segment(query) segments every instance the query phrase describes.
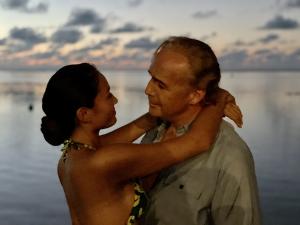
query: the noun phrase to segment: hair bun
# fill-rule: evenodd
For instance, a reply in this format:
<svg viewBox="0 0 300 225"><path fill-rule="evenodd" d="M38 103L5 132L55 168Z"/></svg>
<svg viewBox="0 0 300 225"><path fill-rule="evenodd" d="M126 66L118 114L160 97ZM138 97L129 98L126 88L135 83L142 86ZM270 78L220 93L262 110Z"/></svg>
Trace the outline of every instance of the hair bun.
<svg viewBox="0 0 300 225"><path fill-rule="evenodd" d="M50 144L56 146L62 144L63 142L67 137L67 136L62 128L62 127L59 126L59 122L46 116L43 116L41 120L41 131L43 134L46 141Z"/></svg>

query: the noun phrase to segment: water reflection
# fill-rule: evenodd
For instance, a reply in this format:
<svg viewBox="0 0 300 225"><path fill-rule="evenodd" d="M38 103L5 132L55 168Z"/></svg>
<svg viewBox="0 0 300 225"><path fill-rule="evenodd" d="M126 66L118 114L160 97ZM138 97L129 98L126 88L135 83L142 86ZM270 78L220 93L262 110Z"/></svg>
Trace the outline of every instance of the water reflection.
<svg viewBox="0 0 300 225"><path fill-rule="evenodd" d="M238 131L251 148L255 160L260 193L264 216L264 224L295 225L299 223L300 203L300 171L298 167L300 156L299 148L300 130L300 116L298 112L300 108L300 74L286 73L269 74L253 72L240 74L236 73L228 73L223 75L222 86L228 89L234 94L244 113L244 128ZM51 225L70 224L68 212L63 193L56 175L56 162L60 154L59 148L48 145L43 139L40 129L40 119L43 114L41 108L41 96L46 85L39 78L30 84L6 78L0 84L0 154L0 217L1 225ZM112 87L112 92L118 97L117 112L118 121L116 127L120 126L147 111L147 99L144 93L144 88L149 78L145 74L135 71L114 73L110 71L105 73ZM28 110L29 103L35 107L32 111Z"/></svg>
<svg viewBox="0 0 300 225"><path fill-rule="evenodd" d="M267 76L263 74L247 74L246 77L238 78L231 80L226 80L226 85L230 90L233 89L245 114L245 127L240 131L247 141L251 149L254 154L259 182L260 192L265 224L298 224L300 209L300 198L299 194L300 188L300 172L297 165L300 154L299 152L300 124L300 115L298 112L300 108L300 96L298 95L300 88L300 81L299 76L293 76L285 74L277 74L274 76Z"/></svg>

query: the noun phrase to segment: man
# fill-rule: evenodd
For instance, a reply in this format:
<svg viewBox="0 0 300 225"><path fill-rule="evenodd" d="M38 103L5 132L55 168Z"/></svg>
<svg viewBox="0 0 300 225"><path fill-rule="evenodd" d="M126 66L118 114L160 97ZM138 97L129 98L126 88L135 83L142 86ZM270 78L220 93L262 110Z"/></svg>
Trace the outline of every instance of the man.
<svg viewBox="0 0 300 225"><path fill-rule="evenodd" d="M252 155L244 141L240 138L229 123L223 121L218 135L210 150L180 164L161 172L156 179L153 187L149 193L150 201L144 220L144 225L208 225L212 224L219 225L257 225L261 223L257 186ZM185 133L196 116L202 109L205 104L213 104L213 95L218 86L220 78L220 71L217 59L210 47L201 41L184 37L172 37L161 44L154 54L149 70L151 78L145 91L149 99L149 111L151 115L162 118L165 122L155 129L147 133L141 143L147 143L163 141Z"/></svg>

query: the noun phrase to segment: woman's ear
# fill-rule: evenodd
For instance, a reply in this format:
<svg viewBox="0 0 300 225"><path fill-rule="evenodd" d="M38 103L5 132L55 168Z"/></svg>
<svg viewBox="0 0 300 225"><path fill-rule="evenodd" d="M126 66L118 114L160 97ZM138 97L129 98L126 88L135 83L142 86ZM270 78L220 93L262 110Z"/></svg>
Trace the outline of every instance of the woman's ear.
<svg viewBox="0 0 300 225"><path fill-rule="evenodd" d="M189 103L193 105L195 104L199 104L204 98L206 93L205 90L199 89L198 89L194 91L190 94L190 99Z"/></svg>
<svg viewBox="0 0 300 225"><path fill-rule="evenodd" d="M77 109L76 113L76 117L79 122L84 123L90 122L89 109L85 107L79 107L81 108Z"/></svg>

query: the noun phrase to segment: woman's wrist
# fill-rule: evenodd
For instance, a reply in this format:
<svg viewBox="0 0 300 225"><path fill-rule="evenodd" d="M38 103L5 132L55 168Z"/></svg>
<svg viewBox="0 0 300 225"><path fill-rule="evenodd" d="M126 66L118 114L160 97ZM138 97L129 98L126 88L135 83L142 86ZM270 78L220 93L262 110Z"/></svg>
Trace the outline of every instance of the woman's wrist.
<svg viewBox="0 0 300 225"><path fill-rule="evenodd" d="M229 101L229 97L233 97L232 96L229 92L224 89L219 88L216 93L216 103L219 104L224 104L225 107L225 104Z"/></svg>
<svg viewBox="0 0 300 225"><path fill-rule="evenodd" d="M152 128L154 128L157 124L157 117L154 117L149 114L151 113L147 113L145 114L135 121L134 125L140 129L147 131L151 129Z"/></svg>

